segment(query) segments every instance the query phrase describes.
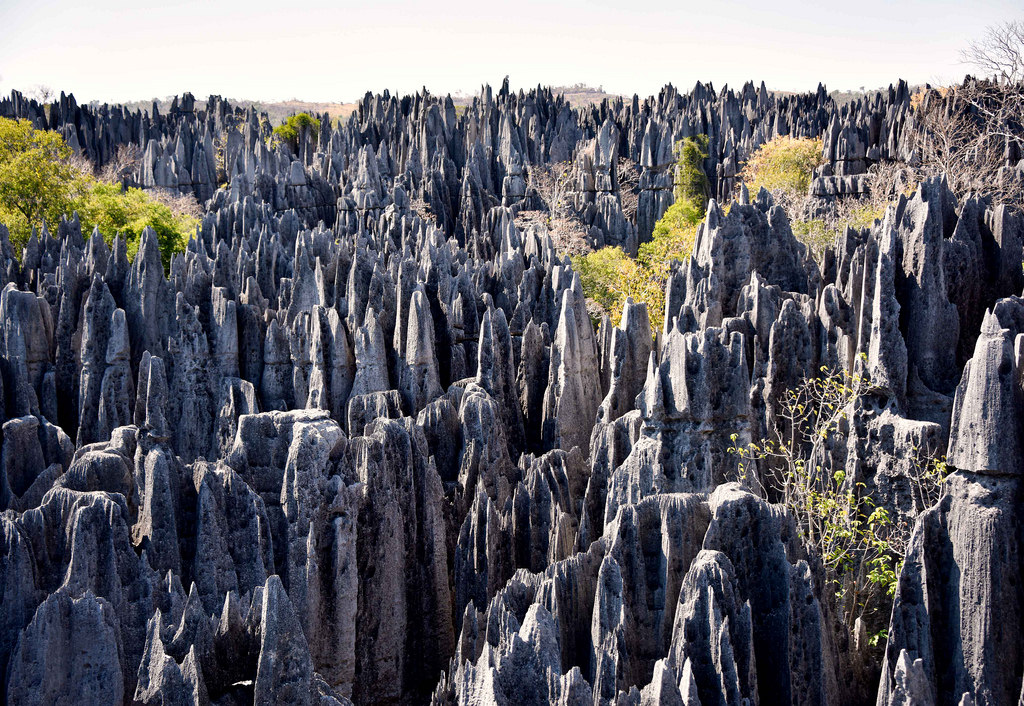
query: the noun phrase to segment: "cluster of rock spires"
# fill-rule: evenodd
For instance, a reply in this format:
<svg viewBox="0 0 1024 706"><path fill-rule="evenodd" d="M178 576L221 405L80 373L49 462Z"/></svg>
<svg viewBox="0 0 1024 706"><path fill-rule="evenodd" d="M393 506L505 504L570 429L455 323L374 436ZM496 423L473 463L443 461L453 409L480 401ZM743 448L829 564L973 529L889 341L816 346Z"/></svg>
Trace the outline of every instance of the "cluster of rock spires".
<svg viewBox="0 0 1024 706"><path fill-rule="evenodd" d="M304 222L333 224L340 211L348 219L376 218L393 202L401 209L405 197L426 205L439 226L475 254L471 234L493 229L487 217L498 204L518 212L548 207L531 173L543 165L568 165L571 176L566 199L583 223L591 246L618 245L632 253L673 201L674 145L685 137L703 134L709 137L709 155L704 164L713 195L725 202L733 195L741 166L760 145L778 136L822 138L825 161L813 181L812 192L823 199L867 192L866 168L887 159L915 164L920 143L909 88L904 82L839 107L821 85L814 94L779 96L749 82L739 92L698 83L687 95L668 85L655 98L609 101L577 110L545 88L511 93L506 81L496 97L488 86L463 112L449 99L422 93L405 97L366 94L351 119L316 133L307 128L299 137L296 150L267 147L271 127L253 108L241 109L214 95L203 105L188 94L174 100L166 113L131 111L121 106L78 105L70 95L45 106L16 92L0 100L0 117L30 119L35 125L60 131L71 146L100 167L117 157L119 147L133 145L142 155L128 181L133 185L177 190L207 201L220 185L228 184L227 200L218 196L217 207L255 195L278 211L293 209ZM636 170L636 178L620 185L619 172L626 166ZM1020 150L1007 147L1008 164L1015 167Z"/></svg>
<svg viewBox="0 0 1024 706"><path fill-rule="evenodd" d="M1024 660L1018 499L1022 465L1023 218L971 198L959 204L941 179L925 182L866 231L851 231L817 264L767 193L741 195L727 212L712 200L692 257L672 270L663 331L652 332L645 305L627 302L620 326L592 325L578 276L542 224L520 225L518 213L546 206L527 180L531 166L570 161L576 206L597 243L637 244L671 200L671 144L685 134L711 134L715 191L728 194L743 154L774 134L826 135L831 170L842 178L899 152L910 99L904 86L838 110L824 93L778 99L749 85L739 94L705 88L577 111L546 91L485 93L461 115L448 98L367 96L348 123L271 149L258 116L212 98L203 111L187 96L165 116L80 107L68 96L46 110L14 94L0 110L54 128L98 163L126 142L145 146L137 183L182 189L208 199L201 228L165 274L154 232L147 230L131 263L123 240L84 236L74 216L38 234L17 254L0 226L0 510L0 689L9 703L354 703L1004 704L1021 697ZM728 447L765 436L785 391L824 366L856 371L872 383L829 448L855 484L914 527L878 672L832 614L819 558L808 552L790 515L754 492ZM909 481L918 449L947 450L952 473L940 503L922 512ZM627 219L617 171L622 159L640 168L640 207Z"/></svg>

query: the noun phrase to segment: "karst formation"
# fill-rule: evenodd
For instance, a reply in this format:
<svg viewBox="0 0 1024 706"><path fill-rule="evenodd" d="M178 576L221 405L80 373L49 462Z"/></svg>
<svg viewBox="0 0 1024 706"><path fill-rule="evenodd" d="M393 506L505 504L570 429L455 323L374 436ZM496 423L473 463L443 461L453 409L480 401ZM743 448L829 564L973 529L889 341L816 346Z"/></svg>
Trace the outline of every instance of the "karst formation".
<svg viewBox="0 0 1024 706"><path fill-rule="evenodd" d="M0 114L60 132L76 152L102 166L124 145L137 145L142 158L127 182L194 195L204 207L200 228L165 272L155 232L146 230L136 251L83 230L73 214L38 231L18 253L0 226L0 691L9 704L672 704L681 706L819 704L994 706L1024 700L1024 601L1021 484L1024 473L1024 218L979 198L956 198L942 178L929 179L896 201L869 229L850 230L816 262L770 194L738 188L738 169L755 148L777 135L823 138L826 161L810 187L820 203L863 192L869 164L915 158L910 93L904 83L841 107L824 92L783 97L749 84L738 91L705 86L575 109L548 89L514 92L506 84L458 110L449 97L365 95L352 117L269 147L270 125L254 110L181 95L167 112L78 105L70 94L45 106L16 93L0 101ZM913 526L884 635L872 661L866 635L844 631L831 605L820 559L807 549L792 517L742 468L735 447L763 438L787 390L823 368L847 370L870 383L826 451L845 468L846 483ZM552 165L583 242L635 252L673 200L674 144L695 134L708 134L711 199L691 257L670 272L663 329L653 331L647 306L628 301L619 324L592 321L579 275L552 238L549 200L536 175ZM917 450L927 447L945 454L950 472L937 505L915 508L908 479Z"/></svg>

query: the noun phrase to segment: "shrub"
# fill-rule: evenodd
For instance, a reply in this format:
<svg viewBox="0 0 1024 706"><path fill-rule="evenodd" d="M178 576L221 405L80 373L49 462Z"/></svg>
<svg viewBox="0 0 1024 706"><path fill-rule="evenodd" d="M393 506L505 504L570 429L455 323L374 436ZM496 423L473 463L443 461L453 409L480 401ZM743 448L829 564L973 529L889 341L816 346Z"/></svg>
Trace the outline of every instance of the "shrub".
<svg viewBox="0 0 1024 706"><path fill-rule="evenodd" d="M728 448L739 457L740 477L749 484L759 484L767 498L780 501L795 519L805 545L821 558L826 575L834 590L827 592L850 635L854 635L858 619L869 619L876 624L888 617L911 527L876 505L863 484L852 481L827 450L846 425L848 416L860 398L869 392L870 384L864 377L844 371L834 372L822 367L821 376L809 378L784 394L765 440L740 447ZM918 451L911 483L916 513L938 502L947 469L944 460ZM884 630L874 634L872 645L885 637Z"/></svg>
<svg viewBox="0 0 1024 706"><path fill-rule="evenodd" d="M1024 141L1024 126L1020 120L1024 110L1024 85L1014 82L976 80L969 77L962 83L949 88L944 95L937 91L930 90L914 112L915 133L910 134L914 141L915 167L920 179L943 174L949 187L959 199L971 194L990 199L993 205L1004 204L1018 211L1024 210L1024 183L1007 166L1007 145Z"/></svg>
<svg viewBox="0 0 1024 706"><path fill-rule="evenodd" d="M626 281L637 277L638 264L619 247L606 247L586 254L572 256L573 267L580 276L582 286L591 306L592 317L598 318L607 313L615 326L621 318L621 311L625 298Z"/></svg>
<svg viewBox="0 0 1024 706"><path fill-rule="evenodd" d="M20 252L29 238L33 227L38 228L45 222L55 225L63 215L77 211L85 234L97 227L109 243L118 232L125 238L129 257L134 258L142 232L146 226L152 227L158 235L164 268L168 269L172 255L184 249L198 222L194 201L180 196L171 197L135 188L124 189L118 184L98 180L73 163L75 155L58 132L37 130L26 120L17 121L0 118L0 222L8 226L15 252Z"/></svg>
<svg viewBox="0 0 1024 706"><path fill-rule="evenodd" d="M36 130L28 120L15 120L0 118L0 220L9 230L12 244L18 252L27 241L34 227L40 227L44 221L52 225L58 222L62 215L71 211L76 200L87 187L87 179L71 162L73 153L60 134L52 131Z"/></svg>
<svg viewBox="0 0 1024 706"><path fill-rule="evenodd" d="M273 133L278 139L289 144L293 150L297 150L298 146L298 139L303 129L310 128L315 139L319 136L320 124L320 120L314 118L307 113L303 112L289 117L280 125L274 128Z"/></svg>
<svg viewBox="0 0 1024 706"><path fill-rule="evenodd" d="M821 218L816 219L794 220L790 224L795 237L809 247L816 260L821 261L821 257L826 248L835 244L838 231L829 228L825 220Z"/></svg>
<svg viewBox="0 0 1024 706"><path fill-rule="evenodd" d="M796 197L806 194L814 169L823 163L823 143L820 139L798 138L779 136L765 143L751 155L741 173L741 180L746 183L753 197L762 186L770 192L781 191L789 196Z"/></svg>
<svg viewBox="0 0 1024 706"><path fill-rule="evenodd" d="M678 163L676 168L675 201L654 226L651 241L640 245L638 258L644 266L664 277L672 260L681 260L690 255L698 225L704 219L710 192L709 181L703 169L703 161L708 155L708 136L701 134L683 139L677 146Z"/></svg>
<svg viewBox="0 0 1024 706"><path fill-rule="evenodd" d="M143 230L148 226L153 228L157 235L164 267L167 272L174 253L183 251L199 222L195 216L162 202L143 189L131 188L124 190L117 184L94 182L77 206L83 228L97 226L109 244L118 233L125 239L129 258L133 260L138 248Z"/></svg>
<svg viewBox="0 0 1024 706"><path fill-rule="evenodd" d="M639 303L646 303L653 331L660 330L664 322L665 288L672 261L685 259L691 252L697 225L693 220L693 213L684 202L676 202L656 225L652 240L641 245L636 259L631 258L618 247L608 247L583 255L572 257L574 268L580 275L582 286L596 314L609 314L612 325L618 325L626 298L630 298Z"/></svg>
<svg viewBox="0 0 1024 706"><path fill-rule="evenodd" d="M695 210L693 202L684 200L671 205L655 225L651 240L639 246L638 261L644 266L663 279L667 276L672 261L681 261L691 254L698 226L703 219L704 212Z"/></svg>
<svg viewBox="0 0 1024 706"><path fill-rule="evenodd" d="M621 307L619 285L623 270L635 263L619 248L607 247L587 254L572 256L574 270L579 274L584 291L587 297L595 306L598 313L606 313L613 317L616 308Z"/></svg>
<svg viewBox="0 0 1024 706"><path fill-rule="evenodd" d="M675 180L675 201L687 201L700 213L698 219L703 216L710 193L710 186L709 181L703 169L703 160L708 157L709 140L707 135L702 134L691 137L687 137L676 145L676 153L678 157Z"/></svg>

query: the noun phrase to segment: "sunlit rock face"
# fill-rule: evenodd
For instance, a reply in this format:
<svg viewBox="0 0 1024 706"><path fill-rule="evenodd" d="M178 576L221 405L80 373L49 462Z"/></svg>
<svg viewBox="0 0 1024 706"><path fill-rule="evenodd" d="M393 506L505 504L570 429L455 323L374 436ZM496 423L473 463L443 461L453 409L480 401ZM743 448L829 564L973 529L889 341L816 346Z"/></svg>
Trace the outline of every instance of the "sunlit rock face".
<svg viewBox="0 0 1024 706"><path fill-rule="evenodd" d="M1021 217L972 198L959 203L941 179L926 181L867 230L846 232L819 265L767 193L733 195L738 167L757 146L778 135L821 137L827 163L811 185L818 198L858 192L870 162L905 157L909 94L904 84L840 111L824 92L780 98L750 84L737 93L705 87L577 110L546 90L512 93L506 85L463 110L436 96L365 96L352 118L277 146L254 111L184 96L164 115L85 107L66 96L47 110L17 94L0 101L0 113L59 129L74 148L101 165L128 143L143 155L130 182L194 195L205 211L196 235L165 272L156 233L147 231L130 261L124 241L85 237L75 217L50 225L17 254L0 227L0 691L9 703L546 703L687 704L1012 704L1023 689L1020 501L1024 310ZM785 392L822 368L847 370L870 383L825 451L887 512L912 527L887 635L876 649L850 639L833 610L820 558L806 548L795 521L732 451L778 425ZM635 251L672 200L672 145L694 134L708 134L712 199L690 259L673 267L667 283L664 327L653 327L645 304L628 301L618 326L592 321L580 278L540 214L552 208L534 175L557 164L587 245ZM921 509L913 496L914 459L921 448L946 454L951 471L938 505Z"/></svg>

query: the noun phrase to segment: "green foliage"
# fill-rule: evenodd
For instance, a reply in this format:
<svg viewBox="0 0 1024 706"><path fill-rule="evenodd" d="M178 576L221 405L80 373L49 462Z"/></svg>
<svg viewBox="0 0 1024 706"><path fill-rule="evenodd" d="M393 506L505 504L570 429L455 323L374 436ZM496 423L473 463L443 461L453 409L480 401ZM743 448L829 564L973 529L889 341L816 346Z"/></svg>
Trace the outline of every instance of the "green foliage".
<svg viewBox="0 0 1024 706"><path fill-rule="evenodd" d="M676 168L675 201L666 211L653 228L652 239L639 247L638 261L663 283L667 277L672 260L684 260L691 253L697 228L705 216L710 188L708 179L703 170L703 161L708 155L708 137L704 134L686 138L677 145L678 162Z"/></svg>
<svg viewBox="0 0 1024 706"><path fill-rule="evenodd" d="M678 200L669 207L653 228L652 240L677 239L681 233L686 232L690 233L695 232L697 225L703 220L706 208L698 206L692 201L684 199Z"/></svg>
<svg viewBox="0 0 1024 706"><path fill-rule="evenodd" d="M57 223L62 215L72 210L75 201L86 188L86 180L78 169L71 164L72 151L58 132L34 129L29 121L0 118L0 221L9 228L12 244L17 252L27 242L33 227L41 227L44 220L52 226Z"/></svg>
<svg viewBox="0 0 1024 706"><path fill-rule="evenodd" d="M892 517L885 508L877 506L863 483L856 482L841 469L832 469L828 447L845 426L850 411L870 387L865 378L845 371L831 372L822 367L822 376L808 379L785 394L768 439L738 447L736 434L728 451L739 456L740 476L749 483L760 483L766 495L777 497L794 517L806 545L821 558L828 579L834 587L835 608L852 635L858 618L885 619L890 609L910 527ZM931 458L922 462L918 454L917 471L911 479L915 489L915 510L920 511L937 501L946 472L945 459ZM884 638L880 632L873 637L873 644Z"/></svg>
<svg viewBox="0 0 1024 706"><path fill-rule="evenodd" d="M823 143L821 139L799 138L780 136L765 143L751 155L741 173L741 180L746 183L753 197L762 186L769 191L782 191L794 196L806 195L814 169L823 163Z"/></svg>
<svg viewBox="0 0 1024 706"><path fill-rule="evenodd" d="M694 222L694 212L687 207L687 202L677 202L666 213L655 228L652 240L641 245L636 259L631 258L619 248L607 247L585 255L577 255L572 258L574 268L580 275L584 291L598 314L608 314L613 325L619 325L622 309L627 297L638 303L646 303L653 331L660 330L664 322L665 288L672 261L684 259L690 255L699 218Z"/></svg>
<svg viewBox="0 0 1024 706"><path fill-rule="evenodd" d="M708 180L702 169L702 160L707 157L707 136L699 135L682 141L677 148L679 159L677 169L676 200L654 226L651 240L639 246L637 259L631 258L618 248L607 248L573 258L574 268L580 275L585 294L598 314L608 314L613 325L618 325L627 296L639 303L646 303L653 332L660 330L664 320L665 288L672 262L684 260L691 253L698 225L704 217L707 204Z"/></svg>
<svg viewBox="0 0 1024 706"><path fill-rule="evenodd" d="M687 201L700 212L699 220L706 208L710 189L709 181L703 169L703 160L708 157L709 140L707 135L702 134L691 137L687 137L676 145L676 151L678 158L676 169L675 198L677 202L682 201Z"/></svg>
<svg viewBox="0 0 1024 706"><path fill-rule="evenodd" d="M873 634L869 639L869 645L873 648L877 648L888 640L888 628L880 630L879 632Z"/></svg>
<svg viewBox="0 0 1024 706"><path fill-rule="evenodd" d="M659 292L659 299L656 307L650 306L652 324L660 329L664 316L664 289L674 261L682 261L691 255L697 229L704 216L704 209L697 209L692 201L682 200L674 203L656 224L653 230L651 240L639 246L637 260L639 264L648 274L649 278L655 282Z"/></svg>
<svg viewBox="0 0 1024 706"><path fill-rule="evenodd" d="M307 113L303 112L289 117L280 125L273 129L273 134L282 141L288 143L293 149L297 149L299 136L304 128L310 128L314 138L318 138L321 125L319 120L311 116Z"/></svg>
<svg viewBox="0 0 1024 706"><path fill-rule="evenodd" d="M34 129L27 120L0 119L0 222L8 226L15 252L21 252L34 227L39 228L43 223L56 224L63 215L78 211L84 234L88 234L97 226L109 243L118 232L126 239L129 258L134 258L142 232L147 225L157 232L165 268L169 268L171 255L184 249L198 222L195 217L176 209L145 191L133 188L123 190L120 185L101 181L72 164L72 152L58 132Z"/></svg>
<svg viewBox="0 0 1024 706"><path fill-rule="evenodd" d="M619 247L607 247L596 251L582 255L576 255L571 258L574 269L580 276L582 285L587 298L591 300L599 312L612 314L616 309L621 313L622 298L619 288L623 270L635 264Z"/></svg>
<svg viewBox="0 0 1024 706"><path fill-rule="evenodd" d="M125 239L129 258L133 260L138 249L142 233L147 226L153 228L157 235L164 267L168 271L174 253L183 251L199 222L194 216L174 212L169 206L154 199L145 191L135 188L122 189L119 185L95 181L78 204L78 211L84 227L98 227L110 245L115 234L119 234Z"/></svg>
<svg viewBox="0 0 1024 706"><path fill-rule="evenodd" d="M613 325L618 325L626 299L631 297L634 301L647 303L653 327L657 317L664 308L663 284L659 283L644 266L617 247L607 247L584 255L579 255L572 258L574 269L579 273L584 291L596 315L608 314Z"/></svg>
<svg viewBox="0 0 1024 706"><path fill-rule="evenodd" d="M871 227L876 219L881 219L884 215L885 205L876 206L869 203L858 203L841 209L836 218L828 221L821 219L793 220L791 224L794 235L811 249L812 254L819 260L827 247L835 245L838 238L850 227L858 230Z"/></svg>

